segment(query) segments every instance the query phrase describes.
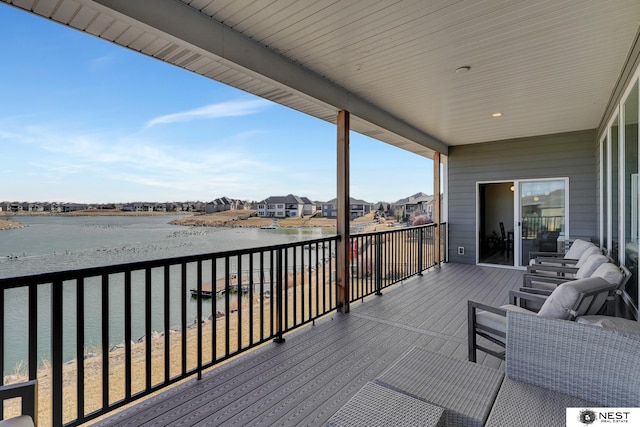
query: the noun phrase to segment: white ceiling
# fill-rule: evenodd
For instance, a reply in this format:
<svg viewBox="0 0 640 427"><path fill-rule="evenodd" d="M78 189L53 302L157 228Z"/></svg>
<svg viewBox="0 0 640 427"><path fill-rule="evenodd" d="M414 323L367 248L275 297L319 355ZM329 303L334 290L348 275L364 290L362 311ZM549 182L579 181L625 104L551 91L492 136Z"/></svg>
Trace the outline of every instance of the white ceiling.
<svg viewBox="0 0 640 427"><path fill-rule="evenodd" d="M428 157L436 150L447 154L447 146L597 128L640 24L640 0L532 0L510 1L488 0L71 0L1 0L18 7L328 121L334 122L337 111L344 108L352 112L352 129ZM455 73L460 66L471 66L469 73ZM500 118L492 118L494 111L505 114Z"/></svg>

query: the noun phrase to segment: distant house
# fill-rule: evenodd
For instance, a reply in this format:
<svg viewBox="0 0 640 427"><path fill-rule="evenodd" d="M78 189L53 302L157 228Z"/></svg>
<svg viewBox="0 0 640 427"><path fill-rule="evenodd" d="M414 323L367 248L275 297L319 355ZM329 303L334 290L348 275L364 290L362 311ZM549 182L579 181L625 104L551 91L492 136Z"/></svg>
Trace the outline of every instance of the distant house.
<svg viewBox="0 0 640 427"><path fill-rule="evenodd" d="M52 203L48 203L44 205L45 211L47 211L53 213L61 213L63 210L63 206L58 203L54 202Z"/></svg>
<svg viewBox="0 0 640 427"><path fill-rule="evenodd" d="M354 219L363 216L372 211L373 207L373 204L359 199L350 198L350 219ZM337 218L337 198L334 199L322 204L322 217L331 218Z"/></svg>
<svg viewBox="0 0 640 427"><path fill-rule="evenodd" d="M68 204L63 204L62 208L62 212L73 212L87 209L88 205L84 204L70 203L66 203Z"/></svg>
<svg viewBox="0 0 640 427"><path fill-rule="evenodd" d="M13 202L9 204L9 209L7 209L7 211L12 212L22 212L23 210L23 204L18 202Z"/></svg>
<svg viewBox="0 0 640 427"><path fill-rule="evenodd" d="M211 213L227 211L232 210L239 210L245 209L246 203L240 200L230 198L225 196L225 197L218 198L206 204L205 209L205 213Z"/></svg>
<svg viewBox="0 0 640 427"><path fill-rule="evenodd" d="M277 218L298 217L304 215L306 202L301 197L290 194L286 196L272 196L258 203L257 208L257 213L259 217L270 217ZM308 206L313 204L309 199L305 198L308 202ZM308 211L313 209L309 206Z"/></svg>
<svg viewBox="0 0 640 427"><path fill-rule="evenodd" d="M303 214L306 216L311 216L315 214L317 209L316 204L306 197L301 198L304 203L303 210Z"/></svg>
<svg viewBox="0 0 640 427"><path fill-rule="evenodd" d="M29 204L28 205L28 211L31 212L44 212L44 205L40 203L31 203Z"/></svg>
<svg viewBox="0 0 640 427"><path fill-rule="evenodd" d="M411 196L399 200L391 204L391 208L395 215L405 216L414 215L426 215L430 218L433 218L433 212L434 196L420 192Z"/></svg>

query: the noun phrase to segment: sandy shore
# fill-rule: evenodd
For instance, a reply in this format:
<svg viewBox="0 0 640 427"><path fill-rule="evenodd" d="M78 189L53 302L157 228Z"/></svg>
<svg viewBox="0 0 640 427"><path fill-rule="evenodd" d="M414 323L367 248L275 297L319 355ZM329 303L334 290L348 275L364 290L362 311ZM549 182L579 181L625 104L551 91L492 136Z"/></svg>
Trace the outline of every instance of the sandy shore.
<svg viewBox="0 0 640 427"><path fill-rule="evenodd" d="M263 218L256 216L256 210L231 210L229 211L219 212L210 214L196 215L178 219L171 221L172 224L188 226L234 227L243 227L254 228L270 226L273 222L273 218ZM336 227L336 219L313 217L306 217L304 218L289 218L277 219L277 223L278 227Z"/></svg>
<svg viewBox="0 0 640 427"><path fill-rule="evenodd" d="M230 211L220 212L211 214L197 215L181 218L171 221L172 224L188 226L234 227L245 227L252 228L271 226L274 220L271 218L264 218L256 216L256 211L252 210L232 210ZM319 217L320 216L309 216L302 218L297 217L277 219L277 226L283 228L304 228L309 227L332 228L336 227L336 219ZM357 218L351 224L368 223L374 221L374 217L375 213L371 212L363 217ZM377 225L386 229L386 224L380 224L376 223L368 226L364 231L374 231Z"/></svg>
<svg viewBox="0 0 640 427"><path fill-rule="evenodd" d="M17 229L26 227L26 225L16 221L0 219L0 230L2 230Z"/></svg>
<svg viewBox="0 0 640 427"><path fill-rule="evenodd" d="M32 212L20 212L16 213L0 212L0 216L43 215L68 216L168 216L183 215L183 217L170 221L170 224L186 226L233 227L257 228L270 226L274 223L272 218L264 218L258 217L255 210L235 210L206 214L195 214L183 212L125 212L118 210L83 210L68 213ZM336 219L317 216L298 217L277 219L277 226L284 228L336 228ZM375 214L373 212L352 221L352 225L369 223L364 230L366 232L384 229L390 224L383 220L379 223L373 223ZM0 219L0 230L20 228L26 225L13 221Z"/></svg>

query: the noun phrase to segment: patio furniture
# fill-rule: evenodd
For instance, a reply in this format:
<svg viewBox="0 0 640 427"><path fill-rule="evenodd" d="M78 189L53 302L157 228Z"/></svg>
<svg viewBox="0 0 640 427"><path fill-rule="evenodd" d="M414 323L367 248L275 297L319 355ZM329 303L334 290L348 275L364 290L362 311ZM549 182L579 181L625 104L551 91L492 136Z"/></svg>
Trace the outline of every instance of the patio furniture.
<svg viewBox="0 0 640 427"><path fill-rule="evenodd" d="M425 425L508 427L516 426L525 427L566 425L567 408L640 407L640 332L635 321L632 330L595 326L515 312L507 312L507 352L504 374L498 370L447 356L415 346L377 377L374 384L368 383L332 417L327 425L380 425L372 414L377 411L388 420L400 420L407 425ZM432 407L443 408L442 416L438 421ZM426 401L429 405L424 409L403 405L423 405ZM345 424L332 424L336 420L347 420Z"/></svg>
<svg viewBox="0 0 640 427"><path fill-rule="evenodd" d="M33 427L37 412L37 380L31 380L26 382L15 384L0 386L0 427ZM21 398L21 411L22 415L4 420L4 400Z"/></svg>
<svg viewBox="0 0 640 427"><path fill-rule="evenodd" d="M593 255L585 265L570 277L544 276L537 275L533 273L527 273L523 274L523 287L530 288L537 288L551 291L556 288L559 284L569 281L589 277L601 277L612 283L620 283L624 278L626 274L622 268L615 265L608 260L604 262L603 256L597 255ZM628 271L625 266L625 270Z"/></svg>
<svg viewBox="0 0 640 427"><path fill-rule="evenodd" d="M415 426L434 427L441 427L445 425L442 417L444 409L421 400L372 382L368 382L340 409L327 421L326 427L358 427L362 426L375 427L401 426L411 427Z"/></svg>
<svg viewBox="0 0 640 427"><path fill-rule="evenodd" d="M532 293L512 290L509 295L510 304L494 307L474 301L468 301L468 356L470 361L475 362L477 349L504 360L504 352L507 326L506 317L508 311L513 311L545 317L566 320L574 320L577 316L597 314L605 303L610 293L618 288L618 284L612 284L600 277L590 277L566 282L558 286L548 295L536 295ZM541 303L540 310L536 313L522 306L526 300ZM497 345L500 349L496 350L477 343L478 335Z"/></svg>
<svg viewBox="0 0 640 427"><path fill-rule="evenodd" d="M586 408L601 407L640 407L640 360L637 356L640 351L640 334L600 328L593 326L513 312L509 312L507 326L507 353L505 377L486 424L487 427L528 426L540 425L540 415L544 414L544 425L564 425L566 421L566 407Z"/></svg>
<svg viewBox="0 0 640 427"><path fill-rule="evenodd" d="M549 252L533 251L529 252L530 265L539 264L546 264L567 265L576 263L584 251L590 247L595 247L594 243L580 239L576 239L566 253L562 252Z"/></svg>
<svg viewBox="0 0 640 427"><path fill-rule="evenodd" d="M589 268L592 268L591 272L600 264L594 264L597 259L604 260L599 263L605 262L610 260L604 255L603 255L599 248L593 246L586 249L575 264L565 265L547 263L541 264L535 264L527 266L527 274L532 274L546 276L569 277L574 277L582 267L586 267L582 271L585 275ZM591 258L596 256L600 258Z"/></svg>
<svg viewBox="0 0 640 427"><path fill-rule="evenodd" d="M453 358L418 347L414 347L375 379L376 384L401 392L444 409L443 420L445 426L483 426L488 416L504 375L501 371L462 360Z"/></svg>
<svg viewBox="0 0 640 427"><path fill-rule="evenodd" d="M615 330L623 332L630 332L640 334L640 322L636 320L610 316L600 315L588 315L584 316L581 316L576 319L577 323L600 327L606 329Z"/></svg>
<svg viewBox="0 0 640 427"><path fill-rule="evenodd" d="M25 415L20 415L22 416L15 417L5 420L0 420L0 427L34 427L34 422L31 416Z"/></svg>
<svg viewBox="0 0 640 427"><path fill-rule="evenodd" d="M600 277L612 284L617 284L617 288L611 292L607 299L607 303L606 310L610 313L615 313L615 301L623 292L627 283L631 276L630 270L624 265L618 267L610 262L600 264L590 277ZM519 291L533 292L539 295L549 295L559 284L578 279L550 277L541 278L540 276L526 275L523 278L523 287ZM541 305L537 303L525 303L525 308L537 311Z"/></svg>
<svg viewBox="0 0 640 427"><path fill-rule="evenodd" d="M543 230L537 233L536 240L535 238L534 243L539 250L543 252L551 252L557 250L557 241L560 234L560 229L554 230Z"/></svg>
<svg viewBox="0 0 640 427"><path fill-rule="evenodd" d="M543 289L551 291L560 284L569 281L588 277L592 276L600 265L612 261L607 257L599 253L590 255L585 258L581 256L580 263L581 265L577 268L567 266L537 265L527 267L527 272L523 274L523 287L528 288L532 288ZM586 254L591 250L589 249L583 254ZM534 304L532 307L540 308Z"/></svg>

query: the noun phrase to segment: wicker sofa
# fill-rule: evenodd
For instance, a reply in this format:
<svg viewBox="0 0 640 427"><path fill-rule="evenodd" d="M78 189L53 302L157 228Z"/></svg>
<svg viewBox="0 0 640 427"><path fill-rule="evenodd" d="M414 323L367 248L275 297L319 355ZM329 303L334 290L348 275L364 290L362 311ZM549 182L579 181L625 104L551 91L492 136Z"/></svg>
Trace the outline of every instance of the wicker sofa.
<svg viewBox="0 0 640 427"><path fill-rule="evenodd" d="M487 421L486 426L540 425L540 415L544 414L545 425L565 425L565 407L640 407L640 331L617 330L562 320L552 319L513 312L507 314L507 343L505 376Z"/></svg>
<svg viewBox="0 0 640 427"><path fill-rule="evenodd" d="M364 387L329 420L328 426L362 425L364 419L369 426L388 425L475 426L510 427L514 426L565 425L567 408L640 407L640 331L634 328L615 329L515 312L507 312L507 347L505 372L466 361L455 359L415 347Z"/></svg>

